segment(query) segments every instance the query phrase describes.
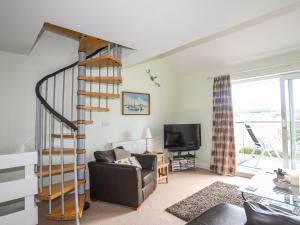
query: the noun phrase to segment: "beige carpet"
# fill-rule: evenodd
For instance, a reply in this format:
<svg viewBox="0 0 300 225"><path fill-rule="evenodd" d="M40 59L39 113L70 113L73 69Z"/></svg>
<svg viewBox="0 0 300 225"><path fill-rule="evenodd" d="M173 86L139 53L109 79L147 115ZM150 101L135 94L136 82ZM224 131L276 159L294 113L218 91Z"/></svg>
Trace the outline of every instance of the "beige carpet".
<svg viewBox="0 0 300 225"><path fill-rule="evenodd" d="M247 179L239 177L224 177L212 174L203 170L197 170L195 171L187 171L170 174L169 183L167 184L159 184L156 190L141 206L136 212L127 207L103 202L91 202L91 208L84 212L84 216L80 221L82 225L184 225L186 222L176 217L165 211L166 208L183 199L191 195L216 181L221 181L236 185L240 185ZM74 224L74 222L59 222L47 221L44 216L47 212L47 204L44 203L39 205L39 224L46 225Z"/></svg>

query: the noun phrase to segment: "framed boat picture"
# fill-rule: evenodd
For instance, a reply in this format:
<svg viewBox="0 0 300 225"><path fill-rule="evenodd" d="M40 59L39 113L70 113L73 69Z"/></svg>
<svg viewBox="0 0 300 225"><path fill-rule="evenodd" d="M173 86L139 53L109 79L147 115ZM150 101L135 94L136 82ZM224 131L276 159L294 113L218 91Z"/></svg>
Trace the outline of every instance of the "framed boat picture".
<svg viewBox="0 0 300 225"><path fill-rule="evenodd" d="M129 92L122 92L122 115L150 115L150 94L145 93Z"/></svg>

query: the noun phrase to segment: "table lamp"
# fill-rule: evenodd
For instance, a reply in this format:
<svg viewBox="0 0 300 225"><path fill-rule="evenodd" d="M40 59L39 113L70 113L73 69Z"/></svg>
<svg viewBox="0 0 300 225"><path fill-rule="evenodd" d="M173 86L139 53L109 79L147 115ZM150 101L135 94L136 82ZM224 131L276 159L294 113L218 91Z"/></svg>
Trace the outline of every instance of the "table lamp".
<svg viewBox="0 0 300 225"><path fill-rule="evenodd" d="M145 153L149 153L148 148L148 143L147 143L149 138L150 140L152 137L151 131L150 128L145 128L143 129L142 138L146 140L146 149Z"/></svg>

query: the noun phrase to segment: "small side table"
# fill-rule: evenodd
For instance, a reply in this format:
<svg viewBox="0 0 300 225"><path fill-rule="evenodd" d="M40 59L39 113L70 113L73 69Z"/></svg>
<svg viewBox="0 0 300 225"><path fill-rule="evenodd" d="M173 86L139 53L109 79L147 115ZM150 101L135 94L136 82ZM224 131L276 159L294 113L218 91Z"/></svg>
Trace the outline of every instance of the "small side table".
<svg viewBox="0 0 300 225"><path fill-rule="evenodd" d="M143 154L150 155L155 155L157 158L157 162L158 164L166 162L165 161L165 157L163 152L157 151L152 151L150 152L149 152Z"/></svg>
<svg viewBox="0 0 300 225"><path fill-rule="evenodd" d="M168 183L168 173L169 163L159 163L157 166L157 183L158 183L162 181L166 183Z"/></svg>

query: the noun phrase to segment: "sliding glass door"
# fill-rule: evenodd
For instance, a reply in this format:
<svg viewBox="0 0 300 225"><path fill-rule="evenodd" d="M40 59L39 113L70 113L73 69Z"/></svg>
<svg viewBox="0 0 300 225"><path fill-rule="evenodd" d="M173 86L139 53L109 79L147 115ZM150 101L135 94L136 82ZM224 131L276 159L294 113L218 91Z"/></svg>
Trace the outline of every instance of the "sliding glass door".
<svg viewBox="0 0 300 225"><path fill-rule="evenodd" d="M287 76L286 77L246 82L237 82L232 85L233 99L233 105L235 120L235 131L237 154L238 167L259 169L271 171L279 167L295 169L300 169L300 75L298 79L297 74Z"/></svg>
<svg viewBox="0 0 300 225"><path fill-rule="evenodd" d="M285 90L281 92L281 98L285 100L283 100L282 109L283 113L286 113L286 117L282 119L283 123L283 127L286 131L283 133L287 133L283 137L285 140L285 145L287 146L288 152L286 156L285 165L286 168L296 169L300 169L300 78L281 78L281 88Z"/></svg>
<svg viewBox="0 0 300 225"><path fill-rule="evenodd" d="M278 79L269 79L256 81L235 83L232 85L234 117L235 121L235 135L237 155L238 168L249 169L273 170L283 165L283 157L282 128L280 80Z"/></svg>

